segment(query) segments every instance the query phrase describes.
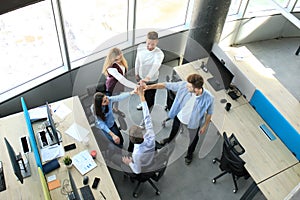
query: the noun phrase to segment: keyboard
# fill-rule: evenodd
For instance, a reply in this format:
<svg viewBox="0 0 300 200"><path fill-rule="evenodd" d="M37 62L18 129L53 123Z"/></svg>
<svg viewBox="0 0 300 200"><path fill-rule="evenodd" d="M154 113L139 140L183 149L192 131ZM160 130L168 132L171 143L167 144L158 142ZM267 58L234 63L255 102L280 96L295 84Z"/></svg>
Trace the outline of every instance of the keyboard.
<svg viewBox="0 0 300 200"><path fill-rule="evenodd" d="M95 200L95 199L91 190L90 186L88 185L86 186L80 188L80 189L82 196L83 200Z"/></svg>

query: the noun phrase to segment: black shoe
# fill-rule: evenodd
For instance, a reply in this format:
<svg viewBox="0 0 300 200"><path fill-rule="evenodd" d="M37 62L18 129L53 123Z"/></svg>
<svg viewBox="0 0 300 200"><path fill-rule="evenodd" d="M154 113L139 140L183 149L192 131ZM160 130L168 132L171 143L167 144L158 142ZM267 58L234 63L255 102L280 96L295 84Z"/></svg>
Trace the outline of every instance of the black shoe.
<svg viewBox="0 0 300 200"><path fill-rule="evenodd" d="M163 146L167 143L169 142L169 138L164 138L163 140L159 141L159 144Z"/></svg>
<svg viewBox="0 0 300 200"><path fill-rule="evenodd" d="M193 158L193 156L191 156L187 155L185 158L185 164L188 165L192 162Z"/></svg>
<svg viewBox="0 0 300 200"><path fill-rule="evenodd" d="M137 105L136 109L138 110L142 110L142 104L141 103Z"/></svg>
<svg viewBox="0 0 300 200"><path fill-rule="evenodd" d="M160 149L164 147L164 145L161 145L159 142L155 141L155 147L156 149Z"/></svg>

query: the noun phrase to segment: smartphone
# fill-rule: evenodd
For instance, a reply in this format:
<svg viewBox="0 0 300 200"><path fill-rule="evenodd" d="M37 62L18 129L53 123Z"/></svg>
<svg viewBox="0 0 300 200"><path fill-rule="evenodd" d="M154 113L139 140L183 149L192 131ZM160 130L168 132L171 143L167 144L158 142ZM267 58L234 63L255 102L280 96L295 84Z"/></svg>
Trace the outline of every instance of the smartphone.
<svg viewBox="0 0 300 200"><path fill-rule="evenodd" d="M24 136L20 138L22 146L23 152L26 153L31 151L31 149L29 145L29 141L27 136Z"/></svg>
<svg viewBox="0 0 300 200"><path fill-rule="evenodd" d="M67 151L71 150L76 148L76 145L77 144L74 143L64 146L64 150Z"/></svg>
<svg viewBox="0 0 300 200"><path fill-rule="evenodd" d="M93 189L97 189L98 185L100 181L100 178L99 177L95 177L93 182L92 187Z"/></svg>

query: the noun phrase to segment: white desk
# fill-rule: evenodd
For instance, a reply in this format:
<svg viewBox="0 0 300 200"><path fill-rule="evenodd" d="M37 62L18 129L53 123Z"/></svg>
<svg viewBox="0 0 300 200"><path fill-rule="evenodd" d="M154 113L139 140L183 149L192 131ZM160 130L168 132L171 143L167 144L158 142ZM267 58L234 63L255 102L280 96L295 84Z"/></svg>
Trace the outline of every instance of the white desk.
<svg viewBox="0 0 300 200"><path fill-rule="evenodd" d="M95 176L100 177L101 180L98 186L97 190L91 189L94 195L95 199L101 199L102 197L99 191L101 191L105 195L107 199L120 199L119 195L114 184L101 153L85 115L84 111L80 102L78 96L66 99L57 103L62 103L70 109L72 110L72 113L65 117L65 119L59 119L55 114L53 115L54 121L58 123L57 129L62 133L62 144L64 145L74 143L76 144L76 149L66 152L65 155L69 155L71 157L76 154L86 149L90 150L97 150L97 156L95 160L97 164L97 167L86 174L89 178L89 184L91 188ZM75 122L81 126L89 131L88 138L89 136L89 145L87 146L77 141L72 137L64 132ZM64 158L60 158L59 160L61 167L46 175L46 178L54 174L58 177L63 185L63 180L68 179L67 167L63 164L62 159ZM83 177L74 166L70 170L74 179L76 183L77 188L83 187ZM63 199L67 197L61 193L61 187L50 191L52 199Z"/></svg>
<svg viewBox="0 0 300 200"><path fill-rule="evenodd" d="M59 102L68 107L72 112L63 119L59 119L54 113L53 117L55 122L58 123L57 129L62 133L63 145L72 143L76 143L76 149L67 152L64 154L72 156L86 149L90 150L96 150L97 152L96 162L98 166L94 169L86 174L89 178L89 185L91 186L95 176L102 178L97 190L91 189L94 195L95 199L101 199L102 197L99 191L101 190L108 200L111 199L116 200L120 198L98 146L96 142L89 124L86 118L85 114L78 97L72 97ZM23 113L19 113L0 119L0 142L3 149L0 153L0 159L3 161L6 185L7 189L0 193L0 199L44 199L44 196L33 152L29 153L29 160L31 167L31 177L24 179L24 184L19 183L13 172L3 138L6 137L17 153L21 151L21 143L18 137L28 135L27 129ZM89 145L85 146L68 135L64 132L75 122L89 131ZM63 180L68 179L67 168L62 161L63 158L59 158L60 167L46 175L46 177L55 174L63 186ZM70 169L78 189L83 186L83 177L74 166ZM66 195L61 193L62 186L58 188L50 191L51 199L67 199ZM38 129L37 124L33 124L34 129Z"/></svg>
<svg viewBox="0 0 300 200"><path fill-rule="evenodd" d="M17 200L24 199L44 199L44 197L38 172L33 152L28 153L31 170L31 176L24 179L24 183L22 184L18 181L14 173L9 157L4 140L5 136L13 148L16 154L22 151L21 143L18 137L24 136L28 136L24 115L23 113L18 113L0 119L0 145L1 143L0 159L3 163L5 180L6 184L6 190L1 192L0 193L0 199L13 199Z"/></svg>

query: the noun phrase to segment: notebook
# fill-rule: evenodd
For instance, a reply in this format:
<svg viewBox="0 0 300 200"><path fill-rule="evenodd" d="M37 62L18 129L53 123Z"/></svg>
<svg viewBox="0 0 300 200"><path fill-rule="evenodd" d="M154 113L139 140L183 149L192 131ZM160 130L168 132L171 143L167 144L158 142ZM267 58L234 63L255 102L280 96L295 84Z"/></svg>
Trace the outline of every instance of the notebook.
<svg viewBox="0 0 300 200"><path fill-rule="evenodd" d="M97 165L88 151L89 150L85 150L81 152L72 157L72 162L73 164L76 168L81 174L81 175L85 175L86 173L90 171L96 167L97 167Z"/></svg>

